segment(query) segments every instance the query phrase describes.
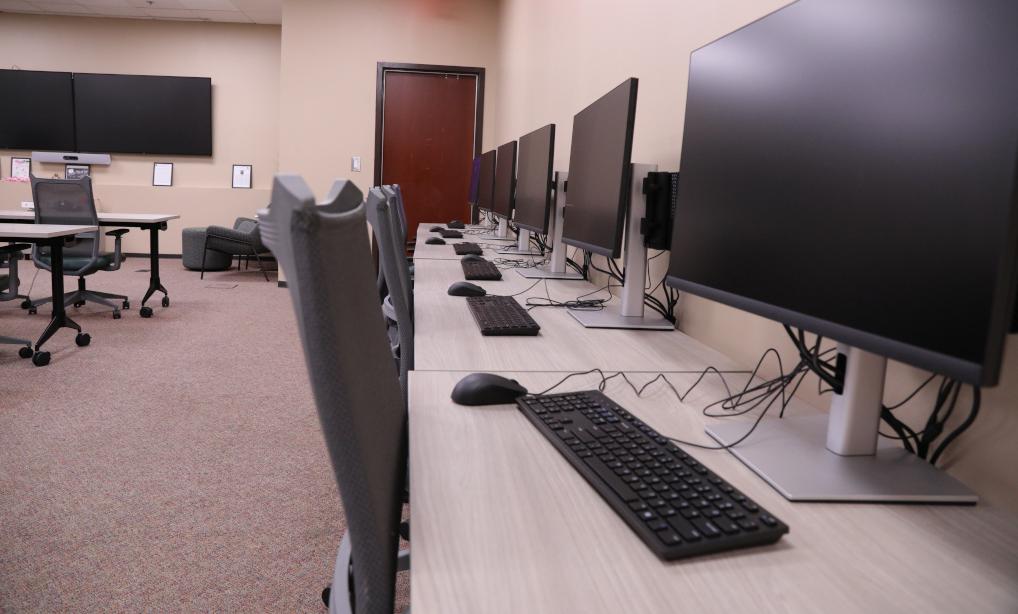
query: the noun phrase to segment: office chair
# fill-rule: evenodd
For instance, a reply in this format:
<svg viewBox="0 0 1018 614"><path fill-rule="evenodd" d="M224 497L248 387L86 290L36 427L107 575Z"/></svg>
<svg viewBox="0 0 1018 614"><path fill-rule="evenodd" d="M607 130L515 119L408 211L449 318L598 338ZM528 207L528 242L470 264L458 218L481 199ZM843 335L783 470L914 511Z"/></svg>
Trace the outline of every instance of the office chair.
<svg viewBox="0 0 1018 614"><path fill-rule="evenodd" d="M399 231L397 227L396 203L394 197L387 197L381 188L375 187L369 191L365 207L368 220L374 231L381 266L388 294L383 301L382 308L387 320L395 325L390 327L390 343L399 368L399 375L404 402L408 399L408 372L413 369L413 343L414 337L412 291L409 278L410 273L404 251L399 241Z"/></svg>
<svg viewBox="0 0 1018 614"><path fill-rule="evenodd" d="M72 243L63 247L63 269L65 275L78 277L78 290L64 294L64 304L79 307L88 302L98 303L113 309L114 320L121 318L120 309L130 308L128 296L94 291L86 289L85 277L100 271L117 271L124 259L121 250L122 237L129 229L117 229L104 233L115 238L114 252L103 252L99 231L77 234ZM42 179L32 176L31 185L35 207L35 223L40 224L61 224L98 226L99 222L94 199L90 176L77 179ZM33 261L37 267L51 271L50 247L35 245L32 252ZM30 302L29 313L35 313L38 306L57 299L53 296ZM122 301L120 308L112 300Z"/></svg>
<svg viewBox="0 0 1018 614"><path fill-rule="evenodd" d="M403 197L401 188L399 184L392 184L387 186L383 186L383 189L387 190L390 196L395 198L396 206L395 211L398 216L398 224L397 228L402 245L406 246L408 242L408 235L409 231L406 213L405 204Z"/></svg>
<svg viewBox="0 0 1018 614"><path fill-rule="evenodd" d="M300 323L300 332L313 393L348 524L337 554L332 587L323 592L332 613L389 614L393 611L396 571L406 557L398 555L398 530L407 454L406 410L401 398L396 369L388 350L383 319L375 291L374 271L366 228L365 208L355 187L340 189L338 197L346 202L316 207L311 191L298 175L278 175L274 181L271 205L263 224L274 227L265 234L288 280L289 291Z"/></svg>
<svg viewBox="0 0 1018 614"><path fill-rule="evenodd" d="M200 280L204 278L206 260L209 250L227 255L231 257L238 256L238 272L240 268L240 258L254 256L266 282L270 281L260 255L268 251L262 239L258 221L251 218L237 217L232 228L214 225L207 228L202 259Z"/></svg>
<svg viewBox="0 0 1018 614"><path fill-rule="evenodd" d="M6 246L0 246L0 266L7 269L6 273L0 272L0 302L21 299L28 302L28 297L18 294L19 287L18 264L22 252L30 248L29 244L10 244ZM8 344L24 346L19 349L19 357L24 358L31 358L33 354L32 343L28 340L0 335L0 344Z"/></svg>

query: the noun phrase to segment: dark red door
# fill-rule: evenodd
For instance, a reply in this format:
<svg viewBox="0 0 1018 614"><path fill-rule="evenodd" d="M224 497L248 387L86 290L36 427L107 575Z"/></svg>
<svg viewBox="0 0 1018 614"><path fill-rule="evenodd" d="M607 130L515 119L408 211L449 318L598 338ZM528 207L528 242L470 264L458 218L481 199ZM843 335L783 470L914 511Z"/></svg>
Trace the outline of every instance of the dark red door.
<svg viewBox="0 0 1018 614"><path fill-rule="evenodd" d="M410 243L414 240L418 222L447 222L453 219L467 220L469 208L467 204L472 159L474 155L475 123L478 89L476 75L386 70L384 73L381 184L400 184L406 206Z"/></svg>

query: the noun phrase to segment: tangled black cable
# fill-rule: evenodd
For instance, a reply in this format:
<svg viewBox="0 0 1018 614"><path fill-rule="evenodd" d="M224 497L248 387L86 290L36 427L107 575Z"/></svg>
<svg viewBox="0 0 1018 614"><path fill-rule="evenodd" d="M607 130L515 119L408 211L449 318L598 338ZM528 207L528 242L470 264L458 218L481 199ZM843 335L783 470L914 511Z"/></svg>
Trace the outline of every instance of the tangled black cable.
<svg viewBox="0 0 1018 614"><path fill-rule="evenodd" d="M544 307L563 308L580 311L599 311L604 309L606 303L610 301L613 297L610 283L605 286L579 296L571 300L561 301L551 298L549 289L547 283L547 279L544 279L545 285L545 297L529 297L526 302L527 310ZM585 297L607 290L609 294L608 298L590 299Z"/></svg>
<svg viewBox="0 0 1018 614"><path fill-rule="evenodd" d="M767 348L752 371L739 370L721 371L711 365L700 371L675 371L670 373L698 373L699 377L681 394L665 373L659 373L639 388L631 381L626 373L621 371L608 375L599 368L569 374L548 388L536 394L544 395L559 387L571 378L597 373L601 380L597 388L602 393L611 379L621 378L639 399L651 384L660 381L664 383L681 404L709 374L717 374L725 388L727 396L704 407L702 411L703 415L711 417L726 417L743 415L763 405L763 408L746 433L730 444L708 445L666 436L669 440L679 444L707 450L726 450L741 443L753 433L763 418L777 401L781 400L781 416L808 372L803 360L790 372L785 374L780 355L775 348ZM757 384L752 383L769 355L774 355L778 362L779 376ZM750 374L742 390L734 393L725 378L725 374ZM711 408L721 406L725 413L710 413Z"/></svg>

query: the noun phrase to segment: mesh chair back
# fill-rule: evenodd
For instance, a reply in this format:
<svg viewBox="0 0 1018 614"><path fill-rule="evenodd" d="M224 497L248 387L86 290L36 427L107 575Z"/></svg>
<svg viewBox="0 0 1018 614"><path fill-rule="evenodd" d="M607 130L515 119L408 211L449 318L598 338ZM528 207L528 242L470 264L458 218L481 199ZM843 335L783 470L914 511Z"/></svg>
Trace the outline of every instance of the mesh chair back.
<svg viewBox="0 0 1018 614"><path fill-rule="evenodd" d="M301 337L318 413L346 515L355 571L353 580L356 613L390 614L393 610L402 491L406 466L406 413L400 397L396 371L388 349L381 310L375 294L374 275L363 203L348 211L329 211L327 207L315 207L308 188L298 176L276 177L271 206L274 220L288 220L288 225L275 227L274 251L288 279L297 283L288 285L294 306L303 322Z"/></svg>
<svg viewBox="0 0 1018 614"><path fill-rule="evenodd" d="M405 210L403 208L398 185L394 184L392 185L386 185L380 186L383 192L389 199L396 199L398 205L393 208L392 212L394 227L401 245L406 246L408 235L408 230L406 226Z"/></svg>
<svg viewBox="0 0 1018 614"><path fill-rule="evenodd" d="M366 202L367 216L376 237L381 268L383 272L390 302L394 310L398 336L400 383L406 400L409 369L413 369L414 352L413 348L414 330L412 312L412 299L407 262L402 246L398 243L397 230L394 223L394 199L387 197L381 189L376 187L370 190Z"/></svg>
<svg viewBox="0 0 1018 614"><path fill-rule="evenodd" d="M272 252L283 271L287 274L287 285L294 297L301 296L299 285L300 279L289 277L289 271L293 269L293 263L290 259L293 249L289 232L294 207L274 206L276 202L289 202L295 199L309 207L315 206L314 195L300 176L280 174L276 176L273 185L270 204L265 215L260 221L260 232L263 243ZM346 180L336 180L326 199L320 206L322 211L337 213L354 210L363 200L363 195L353 182ZM300 309L296 309L298 324L303 328Z"/></svg>
<svg viewBox="0 0 1018 614"><path fill-rule="evenodd" d="M31 181L36 223L43 224L87 225L98 226L98 217L92 191L91 180L88 176L77 179L42 179L32 176ZM75 257L97 258L100 252L101 244L99 231L77 234L73 241L63 247L64 258ZM48 264L39 261L39 255L49 257L49 247L34 246L33 251L33 259L36 263L48 268Z"/></svg>
<svg viewBox="0 0 1018 614"><path fill-rule="evenodd" d="M404 245L407 243L409 230L407 224L407 219L405 203L400 185L398 184L392 184L392 188L397 204L396 211L398 215L402 241Z"/></svg>

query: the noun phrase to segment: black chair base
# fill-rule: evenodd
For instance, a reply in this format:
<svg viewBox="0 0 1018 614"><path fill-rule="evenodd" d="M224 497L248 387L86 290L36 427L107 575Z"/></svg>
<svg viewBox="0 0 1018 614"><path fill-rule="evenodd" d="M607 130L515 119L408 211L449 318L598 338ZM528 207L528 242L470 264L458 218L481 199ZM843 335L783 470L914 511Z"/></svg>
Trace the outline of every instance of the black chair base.
<svg viewBox="0 0 1018 614"><path fill-rule="evenodd" d="M88 303L97 303L112 309L114 319L121 319L120 309L130 309L130 304L128 296L88 290L85 286L85 281L83 277L78 278L78 290L63 294L63 303L65 307L71 305L78 307ZM37 307L53 301L53 297L48 297L28 302L28 309L30 313L36 313ZM114 304L113 300L121 301L120 305Z"/></svg>

